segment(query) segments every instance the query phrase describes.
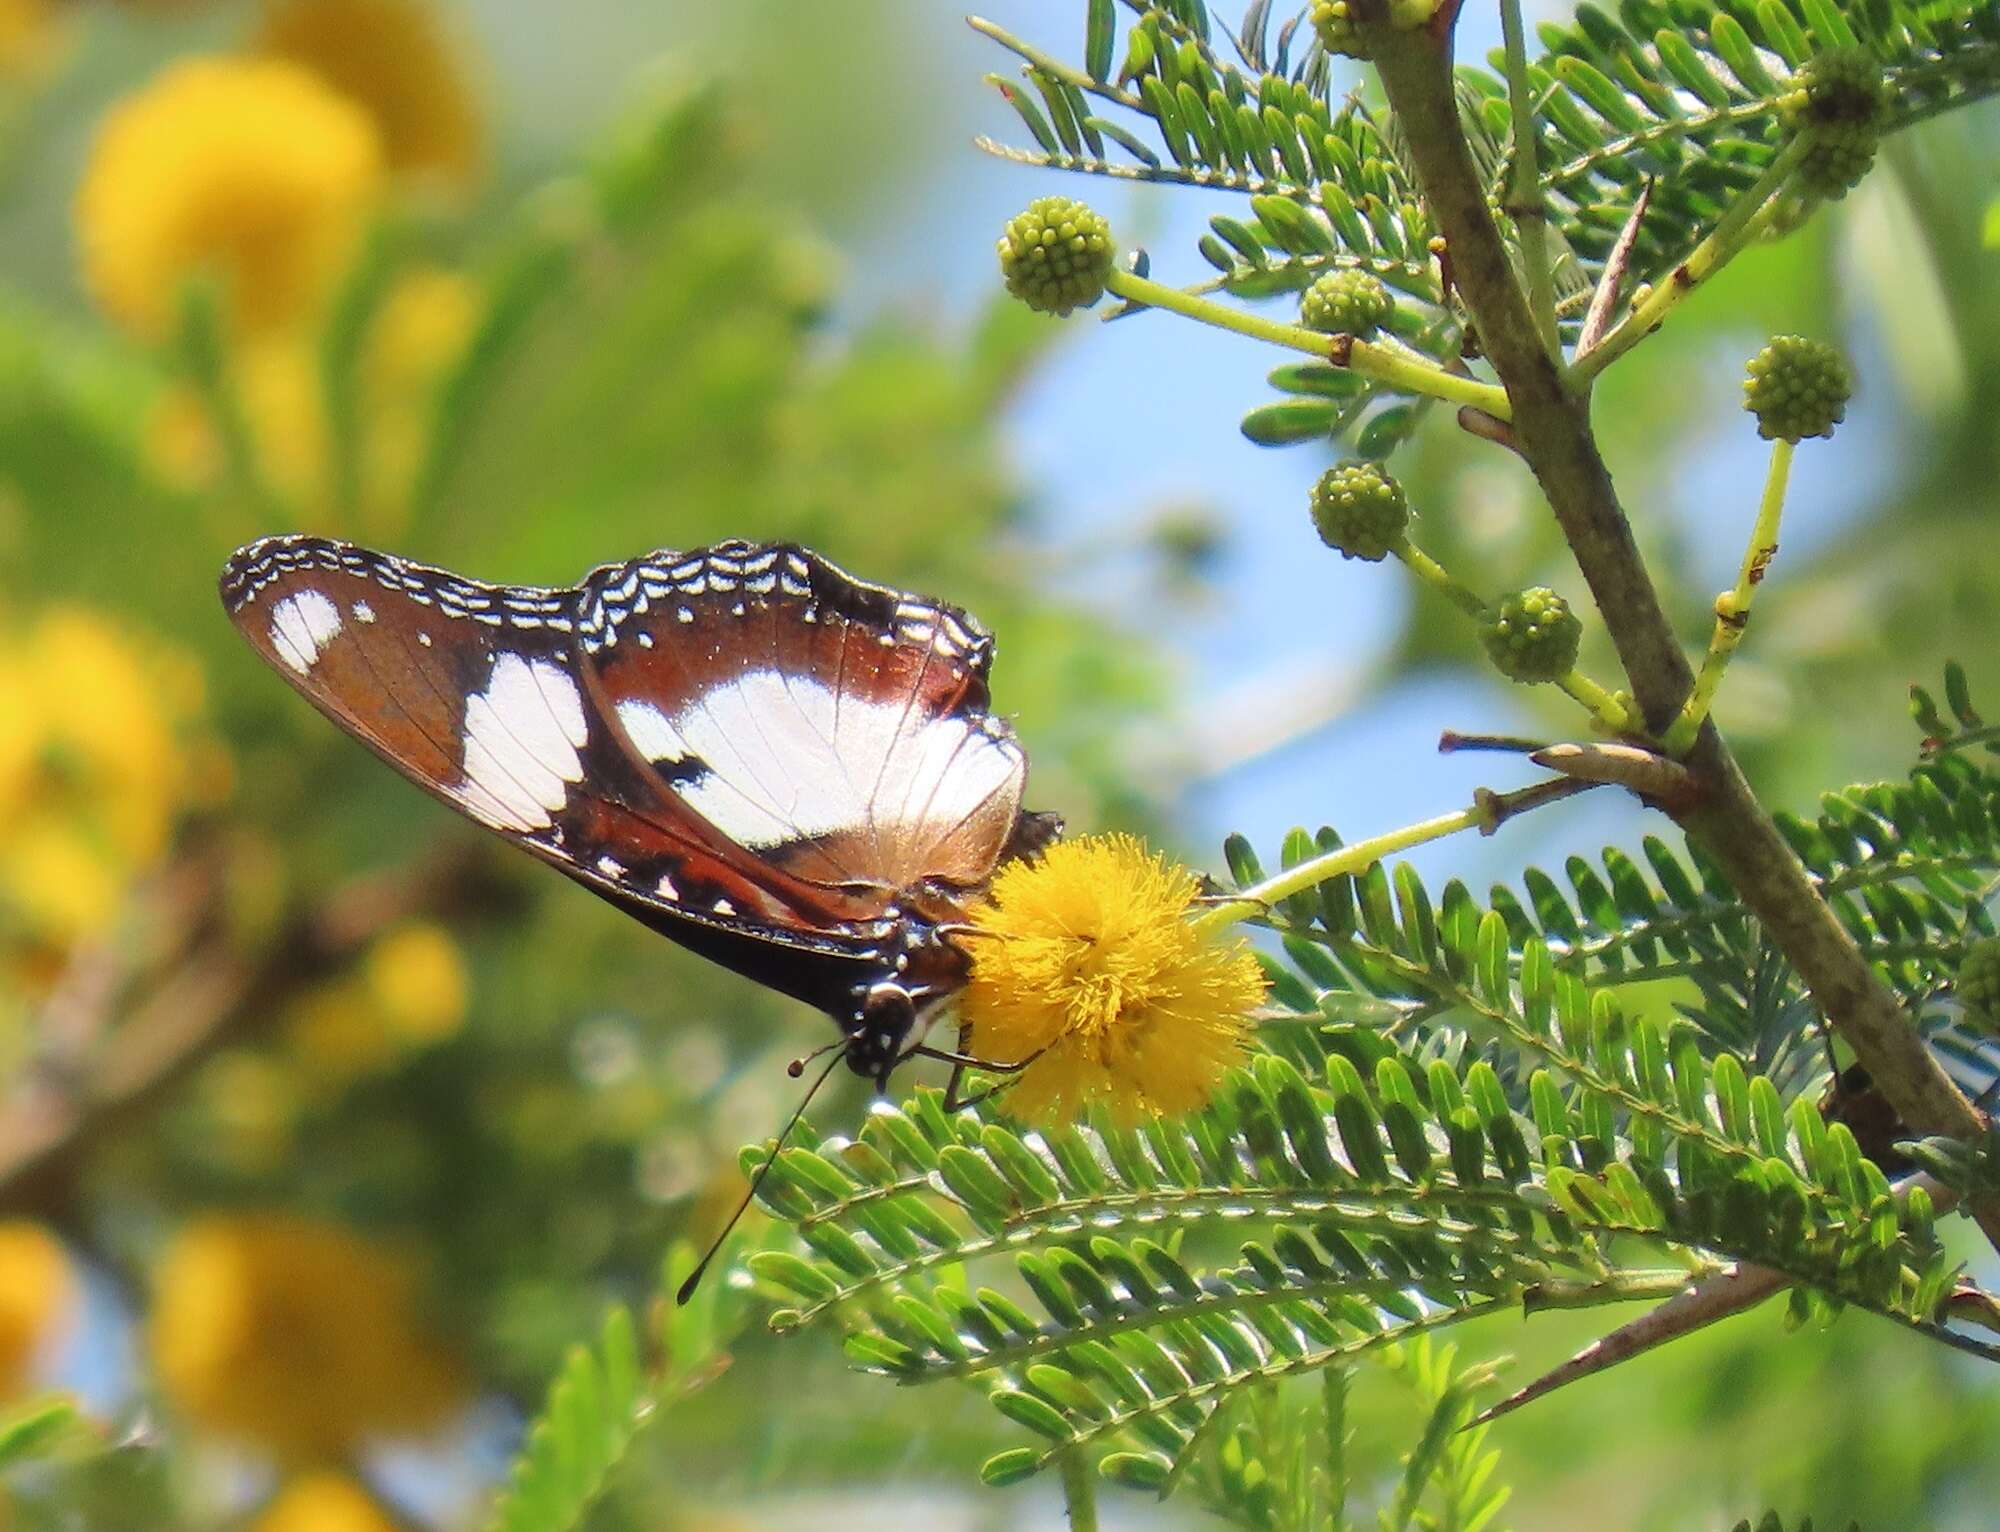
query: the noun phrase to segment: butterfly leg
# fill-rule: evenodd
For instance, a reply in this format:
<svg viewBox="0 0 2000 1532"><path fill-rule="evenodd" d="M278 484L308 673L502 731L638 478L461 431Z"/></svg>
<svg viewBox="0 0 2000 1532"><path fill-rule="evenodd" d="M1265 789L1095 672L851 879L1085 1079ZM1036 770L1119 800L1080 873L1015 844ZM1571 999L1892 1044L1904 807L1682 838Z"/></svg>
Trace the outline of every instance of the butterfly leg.
<svg viewBox="0 0 2000 1532"><path fill-rule="evenodd" d="M950 1113L982 1102L1003 1089L1046 1050L1039 1050L1019 1062L1004 1064L920 1045L909 1050L905 1056L915 1055L935 1058L952 1063L953 1069L946 1086L943 1108ZM973 1068L1003 1077L998 1083L972 1096L962 1098L958 1095L965 1072Z"/></svg>

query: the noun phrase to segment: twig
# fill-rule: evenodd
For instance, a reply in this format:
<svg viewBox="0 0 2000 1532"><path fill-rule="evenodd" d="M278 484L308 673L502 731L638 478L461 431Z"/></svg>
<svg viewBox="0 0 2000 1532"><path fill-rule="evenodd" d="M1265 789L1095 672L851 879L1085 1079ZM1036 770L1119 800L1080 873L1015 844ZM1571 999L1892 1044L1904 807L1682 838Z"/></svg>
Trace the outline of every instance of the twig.
<svg viewBox="0 0 2000 1532"><path fill-rule="evenodd" d="M1106 277L1106 289L1126 301L1164 310L1306 354L1339 367L1348 368L1396 390L1474 406L1504 420L1509 412L1505 391L1491 384L1454 374L1387 345L1367 342L1348 335L1331 335L1253 315L1115 267Z"/></svg>

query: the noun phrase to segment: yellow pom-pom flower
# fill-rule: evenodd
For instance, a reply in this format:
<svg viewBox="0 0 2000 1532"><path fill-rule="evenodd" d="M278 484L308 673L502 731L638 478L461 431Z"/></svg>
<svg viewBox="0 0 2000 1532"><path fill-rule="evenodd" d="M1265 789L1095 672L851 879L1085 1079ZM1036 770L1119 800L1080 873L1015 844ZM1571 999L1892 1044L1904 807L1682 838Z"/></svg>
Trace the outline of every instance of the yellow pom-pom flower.
<svg viewBox="0 0 2000 1532"><path fill-rule="evenodd" d="M245 1532L397 1532L398 1525L364 1489L344 1474L324 1470L303 1474L290 1481L250 1525Z"/></svg>
<svg viewBox="0 0 2000 1532"><path fill-rule="evenodd" d="M221 1436L261 1445L284 1459L308 1463L337 1459L372 1438L420 1433L438 1425L465 1398L462 1374L449 1356L421 1330L409 1269L386 1250L340 1227L283 1214L211 1217L184 1228L167 1247L155 1271L149 1347L163 1392L192 1424Z"/></svg>
<svg viewBox="0 0 2000 1532"><path fill-rule="evenodd" d="M57 951L100 930L117 915L123 891L167 851L179 813L225 786L208 758L214 747L190 728L201 707L201 675L188 658L79 606L56 606L21 624L0 622L0 934L0 954L14 937Z"/></svg>
<svg viewBox="0 0 2000 1532"><path fill-rule="evenodd" d="M388 166L396 174L459 187L475 180L483 159L483 127L474 94L450 42L431 9L415 0L284 0L267 8L255 45L258 51L305 67L367 112L378 130Z"/></svg>
<svg viewBox="0 0 2000 1532"><path fill-rule="evenodd" d="M21 1394L33 1364L52 1332L70 1315L75 1299L73 1271L60 1243L40 1225L24 1221L0 1222L0 1401Z"/></svg>
<svg viewBox="0 0 2000 1532"><path fill-rule="evenodd" d="M76 201L75 219L87 286L109 315L147 339L170 333L185 283L201 273L219 274L225 282L232 319L247 331L267 330L298 322L317 308L350 255L380 188L383 158L376 130L362 109L300 66L280 61L218 58L178 62L110 110L99 128Z"/></svg>
<svg viewBox="0 0 2000 1532"><path fill-rule="evenodd" d="M1123 1121L1148 1113L1183 1114L1204 1105L1223 1072L1241 1056L1251 1014L1264 1000L1267 981L1246 943L1201 932L1188 918L1200 888L1198 878L1124 834L1058 842L1037 860L1012 863L994 880L988 901L969 917L982 936L968 941L973 967L960 1002L969 1052L998 1064L1025 1064L1004 1095L1009 1109L1027 1120L1066 1121L1092 1103L1104 1103Z"/></svg>

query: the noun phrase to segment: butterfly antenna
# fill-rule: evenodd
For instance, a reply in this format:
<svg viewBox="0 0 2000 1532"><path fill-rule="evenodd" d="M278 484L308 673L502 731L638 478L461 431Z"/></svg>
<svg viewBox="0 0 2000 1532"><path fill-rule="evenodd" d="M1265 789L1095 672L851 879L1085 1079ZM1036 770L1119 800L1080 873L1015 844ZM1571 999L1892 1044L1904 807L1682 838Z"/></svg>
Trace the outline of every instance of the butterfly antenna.
<svg viewBox="0 0 2000 1532"><path fill-rule="evenodd" d="M746 1193L690 1274L677 1290L676 1304L685 1305L727 1239L750 1206L789 1138L797 1127L810 1103L841 1061L841 1055L836 1055L808 1089L773 1145L769 1154L753 1175ZM801 1067L793 1072L795 1077L807 1060L794 1061Z"/></svg>
<svg viewBox="0 0 2000 1532"><path fill-rule="evenodd" d="M813 1061L836 1049L843 1049L848 1046L849 1039L843 1036L812 1050L807 1054L793 1060L787 1066L787 1075L794 1079L802 1077L807 1066Z"/></svg>

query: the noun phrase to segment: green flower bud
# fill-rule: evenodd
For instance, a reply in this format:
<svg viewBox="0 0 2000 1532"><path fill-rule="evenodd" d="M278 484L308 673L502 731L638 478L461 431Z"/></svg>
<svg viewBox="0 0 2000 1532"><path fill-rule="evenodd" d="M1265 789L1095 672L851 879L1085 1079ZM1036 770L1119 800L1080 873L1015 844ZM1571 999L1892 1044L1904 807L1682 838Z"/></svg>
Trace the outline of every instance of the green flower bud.
<svg viewBox="0 0 2000 1532"><path fill-rule="evenodd" d="M1887 113L1888 93L1880 61L1866 47L1827 50L1808 60L1791 79L1792 90L1779 102L1788 124L1795 129L1835 123L1866 123L1880 128Z"/></svg>
<svg viewBox="0 0 2000 1532"><path fill-rule="evenodd" d="M1879 60L1865 48L1827 50L1807 61L1793 78L1791 90L1778 102L1785 125L1806 139L1806 151L1798 172L1801 187L1814 196L1839 199L1860 180L1872 163L1888 113L1889 97Z"/></svg>
<svg viewBox="0 0 2000 1532"><path fill-rule="evenodd" d="M1346 334L1365 339L1373 336L1393 311L1393 300L1386 286L1372 274L1357 270L1340 270L1321 276L1302 295L1299 321L1307 328L1330 334Z"/></svg>
<svg viewBox="0 0 2000 1532"><path fill-rule="evenodd" d="M1367 57L1364 46L1355 30L1347 0L1311 0L1310 23L1321 44L1328 53L1362 59Z"/></svg>
<svg viewBox="0 0 2000 1532"><path fill-rule="evenodd" d="M1347 0L1313 0L1310 10L1310 22L1322 45L1328 52L1363 59L1367 54L1354 26L1351 8ZM1392 27L1402 30L1414 30L1428 24L1437 13L1439 0L1389 0L1386 17Z"/></svg>
<svg viewBox="0 0 2000 1532"><path fill-rule="evenodd" d="M1986 1032L2000 1035L2000 937L1983 937L1970 945L1956 975L1955 989L1968 1020Z"/></svg>
<svg viewBox="0 0 2000 1532"><path fill-rule="evenodd" d="M1811 196L1837 201L1860 182L1873 164L1880 138L1879 130L1864 124L1837 124L1813 129L1796 172L1800 186Z"/></svg>
<svg viewBox="0 0 2000 1532"><path fill-rule="evenodd" d="M1311 517L1322 540L1347 558L1377 563L1403 542L1410 515L1406 498L1399 484L1374 462L1349 460L1327 470L1311 490Z"/></svg>
<svg viewBox="0 0 2000 1532"><path fill-rule="evenodd" d="M1744 406L1757 417L1760 437L1795 442L1813 436L1831 437L1834 427L1842 421L1852 389L1851 371L1838 351L1827 343L1796 336L1777 336L1749 362L1744 385Z"/></svg>
<svg viewBox="0 0 2000 1532"><path fill-rule="evenodd" d="M1544 586L1515 592L1503 597L1481 628L1481 639L1493 664L1508 679L1524 683L1551 682L1568 674L1574 667L1580 647L1582 624L1562 596Z"/></svg>
<svg viewBox="0 0 2000 1532"><path fill-rule="evenodd" d="M1008 223L996 247L1007 290L1036 311L1065 317L1077 308L1091 306L1101 295L1115 255L1108 222L1084 203L1052 195L1037 200Z"/></svg>

